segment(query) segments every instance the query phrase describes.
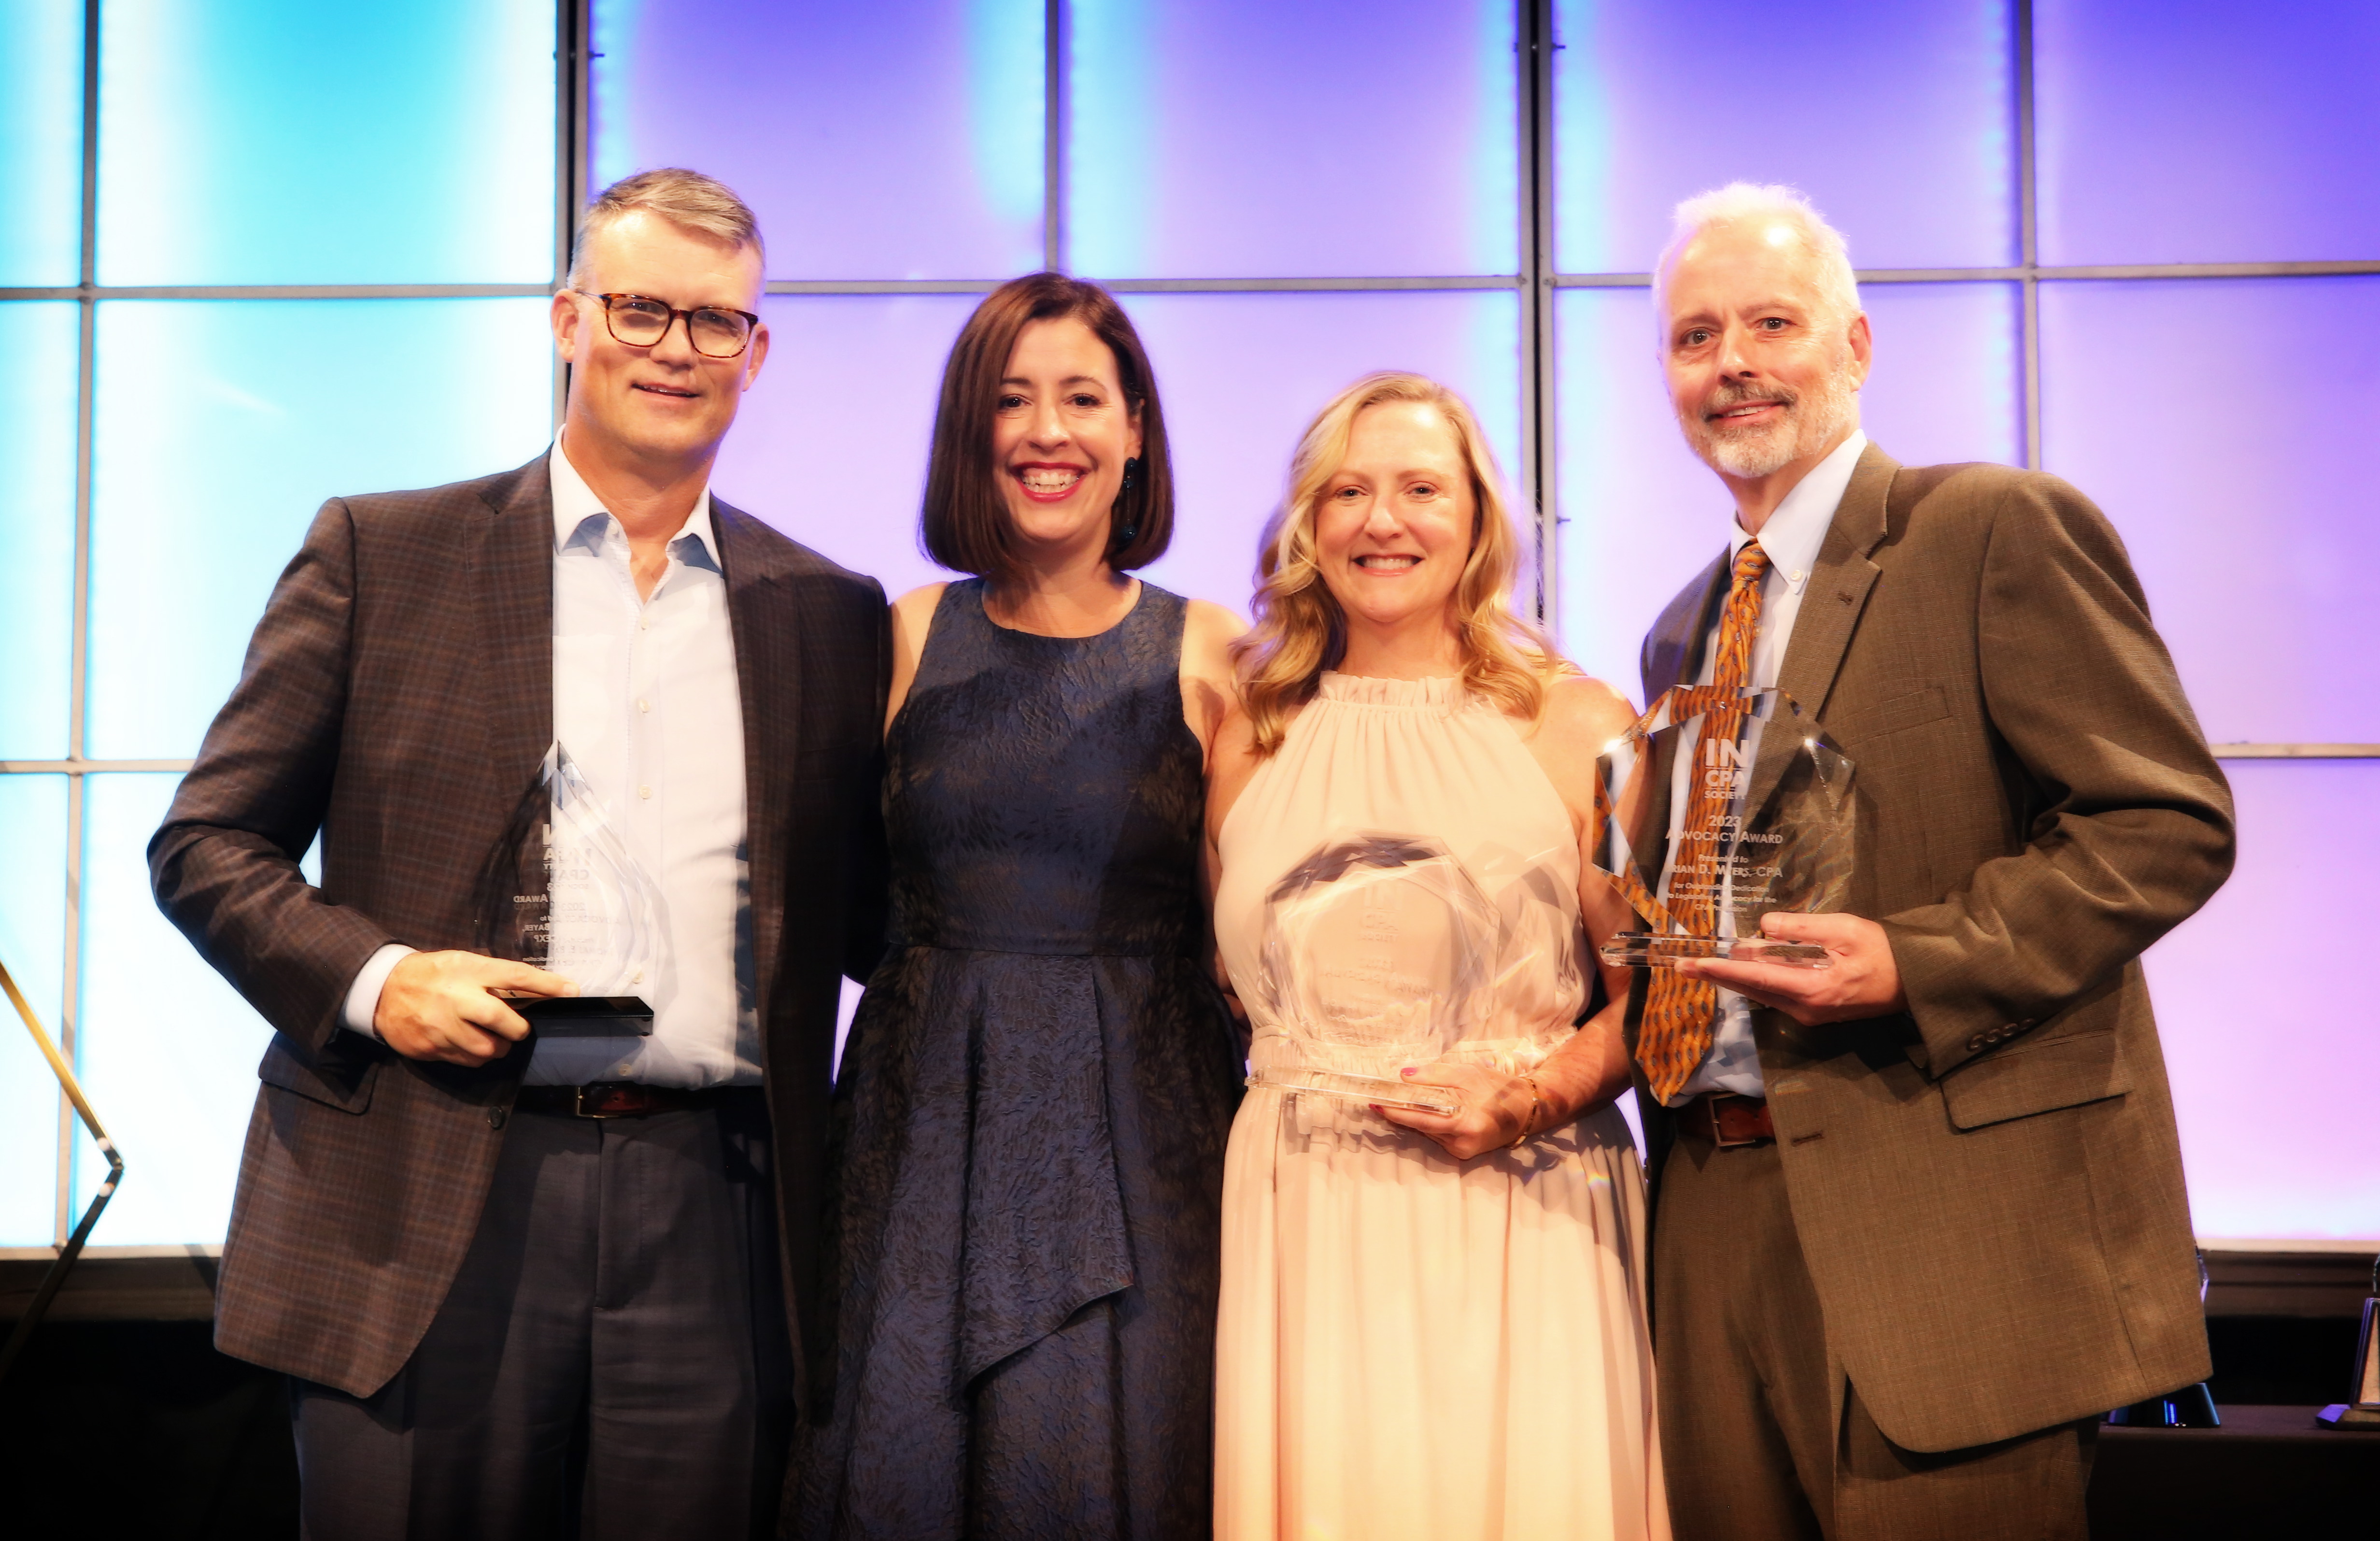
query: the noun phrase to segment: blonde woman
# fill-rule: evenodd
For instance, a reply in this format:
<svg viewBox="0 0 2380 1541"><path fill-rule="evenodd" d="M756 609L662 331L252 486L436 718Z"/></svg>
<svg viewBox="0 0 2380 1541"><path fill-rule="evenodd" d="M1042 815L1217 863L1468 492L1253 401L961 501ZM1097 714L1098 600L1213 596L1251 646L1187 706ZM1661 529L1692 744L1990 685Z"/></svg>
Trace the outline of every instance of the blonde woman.
<svg viewBox="0 0 2380 1541"><path fill-rule="evenodd" d="M1499 938L1490 1022L1441 1062L1403 1068L1410 1080L1456 1089L1458 1110L1444 1115L1253 1088L1238 1111L1227 1151L1218 1361L1217 1534L1228 1541L1315 1536L1505 1538L1665 1536L1643 1288L1644 1211L1639 1164L1613 1098L1627 1086L1623 972L1604 973L1603 1008L1585 1020L1596 975L1592 945L1620 916L1587 862L1596 753L1633 718L1614 691L1571 670L1507 604L1519 556L1491 456L1470 410L1451 390L1412 374L1360 380L1322 411L1297 449L1287 499L1265 538L1254 627L1234 648L1243 701L1219 734L1208 814L1217 940L1253 1029L1250 1062L1260 1070L1293 1057L1257 977L1267 896L1283 875L1348 831L1393 831L1434 841L1459 860L1497 914Z"/></svg>

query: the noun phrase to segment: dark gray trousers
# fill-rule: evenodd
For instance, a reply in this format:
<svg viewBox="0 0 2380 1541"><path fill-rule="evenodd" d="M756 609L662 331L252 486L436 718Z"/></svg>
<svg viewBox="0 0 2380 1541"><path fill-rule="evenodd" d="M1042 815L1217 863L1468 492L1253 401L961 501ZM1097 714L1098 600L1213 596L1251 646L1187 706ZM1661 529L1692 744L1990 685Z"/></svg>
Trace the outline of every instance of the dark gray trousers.
<svg viewBox="0 0 2380 1541"><path fill-rule="evenodd" d="M1702 1138L1680 1137L1662 1168L1654 1233L1655 1342L1662 1450L1673 1530L1678 1541L2080 1541L2088 1535L2084 1501L2097 1421L2065 1425L1997 1444L1930 1455L1897 1447L1884 1435L1828 1352L1821 1308L1793 1226L1778 1149L1772 1145L1718 1149Z"/></svg>
<svg viewBox="0 0 2380 1541"><path fill-rule="evenodd" d="M391 1384L362 1399L312 1382L292 1382L304 1534L311 1541L410 1538L717 1538L773 1534L791 1422L790 1352L779 1271L768 1119L760 1093L737 1091L700 1109L611 1121L516 1111L475 1238L449 1294L419 1348Z"/></svg>

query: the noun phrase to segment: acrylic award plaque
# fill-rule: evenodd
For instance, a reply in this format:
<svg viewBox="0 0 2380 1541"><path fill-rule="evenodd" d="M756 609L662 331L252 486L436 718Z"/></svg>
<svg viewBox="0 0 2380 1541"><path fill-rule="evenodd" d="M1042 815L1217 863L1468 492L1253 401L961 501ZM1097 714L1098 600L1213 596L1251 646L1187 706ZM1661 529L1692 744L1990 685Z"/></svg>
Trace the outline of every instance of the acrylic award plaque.
<svg viewBox="0 0 2380 1541"><path fill-rule="evenodd" d="M2363 1302L2362 1322L2351 1378L2352 1399L2350 1402L2329 1404L2316 1414L2317 1422L2329 1428L2380 1431L2380 1261L2374 1261L2372 1295Z"/></svg>
<svg viewBox="0 0 2380 1541"><path fill-rule="evenodd" d="M1453 1113L1460 1098L1452 1088L1413 1085L1401 1078L1400 1068L1434 1062L1458 1043L1488 1007L1499 937L1498 916L1469 872L1443 843L1430 838L1366 831L1334 837L1283 876L1266 897L1257 986L1258 1003L1293 1046L1293 1062L1263 1067L1249 1083L1354 1102Z"/></svg>
<svg viewBox="0 0 2380 1541"><path fill-rule="evenodd" d="M1597 864L1611 876L1645 928L1612 936L1598 952L1613 966L1664 967L1686 959L1721 958L1816 968L1829 966L1822 946L1764 938L1760 917L1771 912L1826 913L1840 910L1848 894L1853 855L1852 766L1789 696L1779 690L1721 692L1706 686L1673 688L1598 759Z"/></svg>
<svg viewBox="0 0 2380 1541"><path fill-rule="evenodd" d="M582 993L564 998L515 997L509 1002L540 1034L548 1037L647 1036L652 1031L651 995L659 987L667 960L663 904L658 884L626 849L583 774L559 742L552 746L483 868L478 890L475 948L489 955L518 961L570 978Z"/></svg>

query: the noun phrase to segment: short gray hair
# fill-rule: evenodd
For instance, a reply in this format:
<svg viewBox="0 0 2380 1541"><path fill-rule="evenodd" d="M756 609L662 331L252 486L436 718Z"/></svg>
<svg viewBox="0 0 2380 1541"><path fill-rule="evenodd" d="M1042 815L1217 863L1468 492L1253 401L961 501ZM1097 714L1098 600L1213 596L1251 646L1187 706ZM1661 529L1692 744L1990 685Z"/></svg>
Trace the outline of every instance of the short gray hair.
<svg viewBox="0 0 2380 1541"><path fill-rule="evenodd" d="M1828 224L1805 196L1792 187L1737 181L1682 200L1675 207L1673 236L1659 256L1654 273L1658 326L1667 326L1658 314L1668 273L1686 245L1708 227L1776 219L1794 227L1817 262L1820 296L1836 319L1846 325L1862 311L1856 283L1844 236Z"/></svg>
<svg viewBox="0 0 2380 1541"><path fill-rule="evenodd" d="M648 210L680 226L724 243L751 246L765 266L765 251L756 214L731 188L710 176L683 168L668 167L638 172L607 187L589 206L580 223L573 247L568 283L573 289L584 286L590 237L613 224L634 209Z"/></svg>

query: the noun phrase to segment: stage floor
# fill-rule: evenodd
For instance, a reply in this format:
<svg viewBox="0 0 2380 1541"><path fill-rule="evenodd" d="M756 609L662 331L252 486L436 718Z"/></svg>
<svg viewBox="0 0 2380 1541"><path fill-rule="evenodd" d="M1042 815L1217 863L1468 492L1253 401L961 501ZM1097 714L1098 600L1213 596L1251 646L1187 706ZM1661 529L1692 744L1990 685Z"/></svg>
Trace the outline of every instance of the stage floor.
<svg viewBox="0 0 2380 1541"><path fill-rule="evenodd" d="M2104 1428L2090 1488L2093 1535L2096 1541L2177 1541L2186 1537L2380 1536L2380 1431L2339 1431L2316 1425L2313 1406L2245 1404L2218 1407L2223 1426L2215 1429Z"/></svg>

